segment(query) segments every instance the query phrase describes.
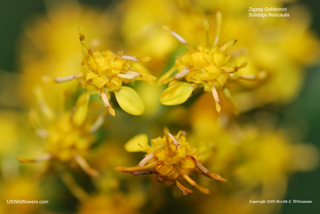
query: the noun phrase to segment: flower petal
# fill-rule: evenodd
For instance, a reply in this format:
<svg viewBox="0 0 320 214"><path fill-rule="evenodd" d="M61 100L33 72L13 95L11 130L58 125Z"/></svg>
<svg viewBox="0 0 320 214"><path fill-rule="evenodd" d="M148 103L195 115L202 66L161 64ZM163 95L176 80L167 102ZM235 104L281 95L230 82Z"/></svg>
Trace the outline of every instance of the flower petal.
<svg viewBox="0 0 320 214"><path fill-rule="evenodd" d="M188 99L195 88L193 84L191 84L183 82L179 82L169 87L162 93L162 94L160 98L161 103L168 106L181 104L185 102Z"/></svg>
<svg viewBox="0 0 320 214"><path fill-rule="evenodd" d="M88 108L89 98L89 94L85 93L81 95L80 96L77 101L76 105L76 109L72 117L72 119L75 124L80 126L85 120L87 116Z"/></svg>
<svg viewBox="0 0 320 214"><path fill-rule="evenodd" d="M148 143L148 139L147 135L143 134L138 134L140 135L137 135L128 141L125 145L125 150L129 152L134 152L145 151L145 149L149 147Z"/></svg>
<svg viewBox="0 0 320 214"><path fill-rule="evenodd" d="M130 114L135 115L141 115L144 111L144 104L142 100L135 90L129 87L123 86L122 86L120 90L116 92L115 93L116 98L119 105L123 110Z"/></svg>

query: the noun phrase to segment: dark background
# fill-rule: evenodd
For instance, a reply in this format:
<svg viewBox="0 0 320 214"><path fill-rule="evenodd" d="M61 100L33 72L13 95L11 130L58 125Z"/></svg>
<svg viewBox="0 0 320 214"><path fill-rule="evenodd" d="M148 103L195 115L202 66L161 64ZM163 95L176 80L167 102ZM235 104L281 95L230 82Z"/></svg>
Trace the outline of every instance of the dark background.
<svg viewBox="0 0 320 214"><path fill-rule="evenodd" d="M17 41L27 20L34 15L45 13L45 7L44 0L1 0L0 3L0 70L14 72L18 72L17 59ZM319 63L306 69L307 70L305 82L304 86L297 99L282 108L280 112L281 119L283 124L295 124L299 129L300 121L306 122L308 131L304 142L310 142L320 148L320 101L319 97L320 89L320 67ZM312 200L313 204L306 204L284 205L282 214L299 214L304 213L309 214L316 213L320 213L319 191L320 171L318 166L317 170L304 173L299 173L291 175L287 195L284 199ZM318 38L320 38L320 25L318 21L320 20L320 1L310 0L305 0L299 4L306 5L311 12L312 22L311 29L317 33ZM103 0L81 0L80 2L85 4L105 7L111 1Z"/></svg>

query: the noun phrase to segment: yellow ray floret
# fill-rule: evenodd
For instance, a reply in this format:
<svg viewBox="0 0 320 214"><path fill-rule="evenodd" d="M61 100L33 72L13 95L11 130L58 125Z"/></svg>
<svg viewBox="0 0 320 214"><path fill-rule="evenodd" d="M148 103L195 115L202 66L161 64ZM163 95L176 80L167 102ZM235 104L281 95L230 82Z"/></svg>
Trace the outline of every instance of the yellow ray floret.
<svg viewBox="0 0 320 214"><path fill-rule="evenodd" d="M194 89L199 87L203 87L204 91L211 92L216 104L216 110L220 113L221 109L218 91L222 89L224 93L228 93L226 85L229 79L238 80L236 79L257 80L256 76L237 75L237 71L245 67L247 62L244 62L235 66L233 58L236 57L231 55L227 52L236 42L236 40L231 41L222 46L218 47L219 36L220 32L222 16L219 11L216 16L217 22L217 34L215 39L213 45L209 45L209 23L205 18L203 25L206 32L206 44L201 44L194 49L179 35L175 32L167 28L166 29L179 41L190 49L180 57L177 58L173 67L158 80L159 84L164 84L169 83L169 87L162 93L160 100L163 105L176 105L184 103L191 95Z"/></svg>
<svg viewBox="0 0 320 214"><path fill-rule="evenodd" d="M128 83L132 80L138 80L150 82L154 82L156 78L150 74L148 70L144 66L138 63L150 61L151 57L140 57L124 55L120 53L116 54L109 50L101 52L92 50L86 41L85 35L82 32L81 28L79 28L79 37L82 47L84 58L81 64L80 73L71 76L55 78L51 78L45 77L45 80L50 80L56 82L63 82L71 80L78 79L81 87L85 89L90 94L99 94L100 97L108 111L111 115L115 116L115 112L109 101L111 93L113 92L120 107L129 114L136 115L141 115L144 111L144 105L141 98L134 89L123 85L123 83Z"/></svg>
<svg viewBox="0 0 320 214"><path fill-rule="evenodd" d="M155 174L159 181L169 185L177 185L182 191L184 195L188 195L192 193L192 191L181 184L182 179L205 194L209 194L209 190L197 184L194 180L189 177L190 173L195 170L208 177L220 181L227 181L219 175L209 172L197 159L197 150L190 145L186 140L185 133L184 131L179 131L175 137L165 128L165 134L162 138L160 137L151 140L151 146L148 146L148 140L146 135L139 135L130 140L125 146L126 150L131 151L143 151L147 153L145 157L141 160L137 166L131 167L116 167L115 169L121 172L130 173L134 175L146 175Z"/></svg>

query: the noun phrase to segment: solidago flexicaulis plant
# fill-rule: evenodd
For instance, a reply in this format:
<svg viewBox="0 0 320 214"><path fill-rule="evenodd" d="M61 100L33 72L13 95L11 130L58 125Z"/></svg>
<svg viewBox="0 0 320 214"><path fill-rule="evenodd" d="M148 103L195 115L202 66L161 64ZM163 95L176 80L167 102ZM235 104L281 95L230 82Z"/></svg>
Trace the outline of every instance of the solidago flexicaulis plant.
<svg viewBox="0 0 320 214"><path fill-rule="evenodd" d="M19 157L19 162L37 162L46 161L64 163L76 163L88 174L94 177L99 175L97 171L90 167L84 157L85 157L95 139L94 132L99 128L103 121L103 117L101 115L95 122L90 123L87 119L89 96L87 93L82 94L78 99L76 104L72 111L67 111L60 114L55 114L53 110L47 105L42 92L41 88L35 88L35 94L37 102L37 106L30 111L30 118L31 122L35 127L38 136L44 139L45 154L36 158L31 158Z"/></svg>
<svg viewBox="0 0 320 214"><path fill-rule="evenodd" d="M231 99L230 93L227 86L227 82L230 80L246 79L244 80L255 80L258 78L254 75L238 75L237 71L245 67L247 63L245 62L235 66L234 58L235 56L229 54L228 51L236 42L236 40L231 41L219 47L218 44L222 19L222 15L219 11L216 15L217 23L217 30L216 37L213 44L209 44L209 22L205 19L203 23L203 26L206 33L206 43L198 45L196 48L193 48L187 43L188 42L175 32L167 28L175 38L183 44L187 46L188 50L181 56L177 58L173 67L157 81L161 84L169 83L168 88L161 94L161 103L165 105L176 105L184 103L191 95L196 88L203 87L204 91L212 93L214 99L216 104L216 110L220 113L221 109L218 91L223 90L225 96Z"/></svg>
<svg viewBox="0 0 320 214"><path fill-rule="evenodd" d="M144 111L144 104L140 97L135 90L130 87L122 85L124 83L128 83L132 80L140 80L149 82L153 82L156 78L150 74L148 70L142 65L138 63L142 62L146 62L152 59L149 57L140 57L124 55L122 53L116 54L109 50L103 51L93 51L87 42L85 36L82 31L81 27L79 27L79 37L82 47L84 58L81 64L81 68L79 74L57 78L51 78L45 77L45 79L57 82L61 82L78 79L82 88L86 90L90 94L98 94L103 102L108 111L111 115L115 116L115 112L109 101L112 92L114 93L118 103L121 108L128 113L134 115L141 115Z"/></svg>
<svg viewBox="0 0 320 214"><path fill-rule="evenodd" d="M145 157L141 160L137 166L133 167L116 167L115 169L121 172L130 173L134 175L145 175L156 174L157 180L167 185L176 185L181 189L184 195L188 195L194 192L191 189L187 188L181 184L181 180L185 180L191 185L195 187L203 193L209 194L209 190L197 184L189 175L195 170L208 177L220 181L227 181L219 175L209 172L197 159L197 150L188 143L184 131L179 131L176 137L172 135L167 128L165 128L163 138L159 137L151 140L151 146L148 145L148 137L145 135L139 135L130 140L125 146L126 150L131 152L142 151L147 153Z"/></svg>

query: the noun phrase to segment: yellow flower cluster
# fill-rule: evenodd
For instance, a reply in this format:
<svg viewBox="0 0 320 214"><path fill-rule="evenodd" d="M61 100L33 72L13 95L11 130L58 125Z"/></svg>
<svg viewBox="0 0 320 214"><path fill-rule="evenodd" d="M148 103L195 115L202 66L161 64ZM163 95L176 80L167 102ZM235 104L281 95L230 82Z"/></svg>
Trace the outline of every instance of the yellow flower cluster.
<svg viewBox="0 0 320 214"><path fill-rule="evenodd" d="M159 181L169 185L175 184L181 189L184 195L188 195L194 192L184 186L178 181L183 179L193 186L200 190L203 193L208 194L209 190L200 186L193 180L189 176L190 173L195 170L208 177L220 181L227 181L219 175L209 172L197 159L197 150L190 145L186 140L185 133L184 131L179 131L175 137L165 128L165 136L162 138L159 137L151 140L151 147L148 147L147 137L144 135L137 136L128 142L126 145L127 150L132 151L137 151L141 150L146 152L148 154L139 163L136 167L117 167L116 170L123 172L130 173L134 175L139 175L156 174L156 176Z"/></svg>
<svg viewBox="0 0 320 214"><path fill-rule="evenodd" d="M195 50L190 47L190 50L177 59L174 66L158 80L162 84L170 82L169 88L165 90L161 96L161 103L167 105L176 105L185 102L190 96L193 90L198 87L203 87L204 91L211 92L216 103L216 109L219 114L221 110L220 101L217 90L224 89L226 96L231 97L227 87L225 87L229 79L237 80L238 79L256 80L258 78L253 75L249 76L239 75L236 74L238 70L246 66L246 62L244 62L239 65L234 65L234 56L227 53L229 48L231 48L236 42L236 40L231 41L220 47L216 47L219 40L219 36L222 16L221 13L217 13L216 20L217 18L217 35L212 46L209 43L209 25L206 19L203 23L207 38L207 45L199 45ZM180 36L173 31L170 32L181 42L189 47L186 41ZM176 82L183 78L188 82ZM177 73L173 75L174 71L178 71Z"/></svg>

